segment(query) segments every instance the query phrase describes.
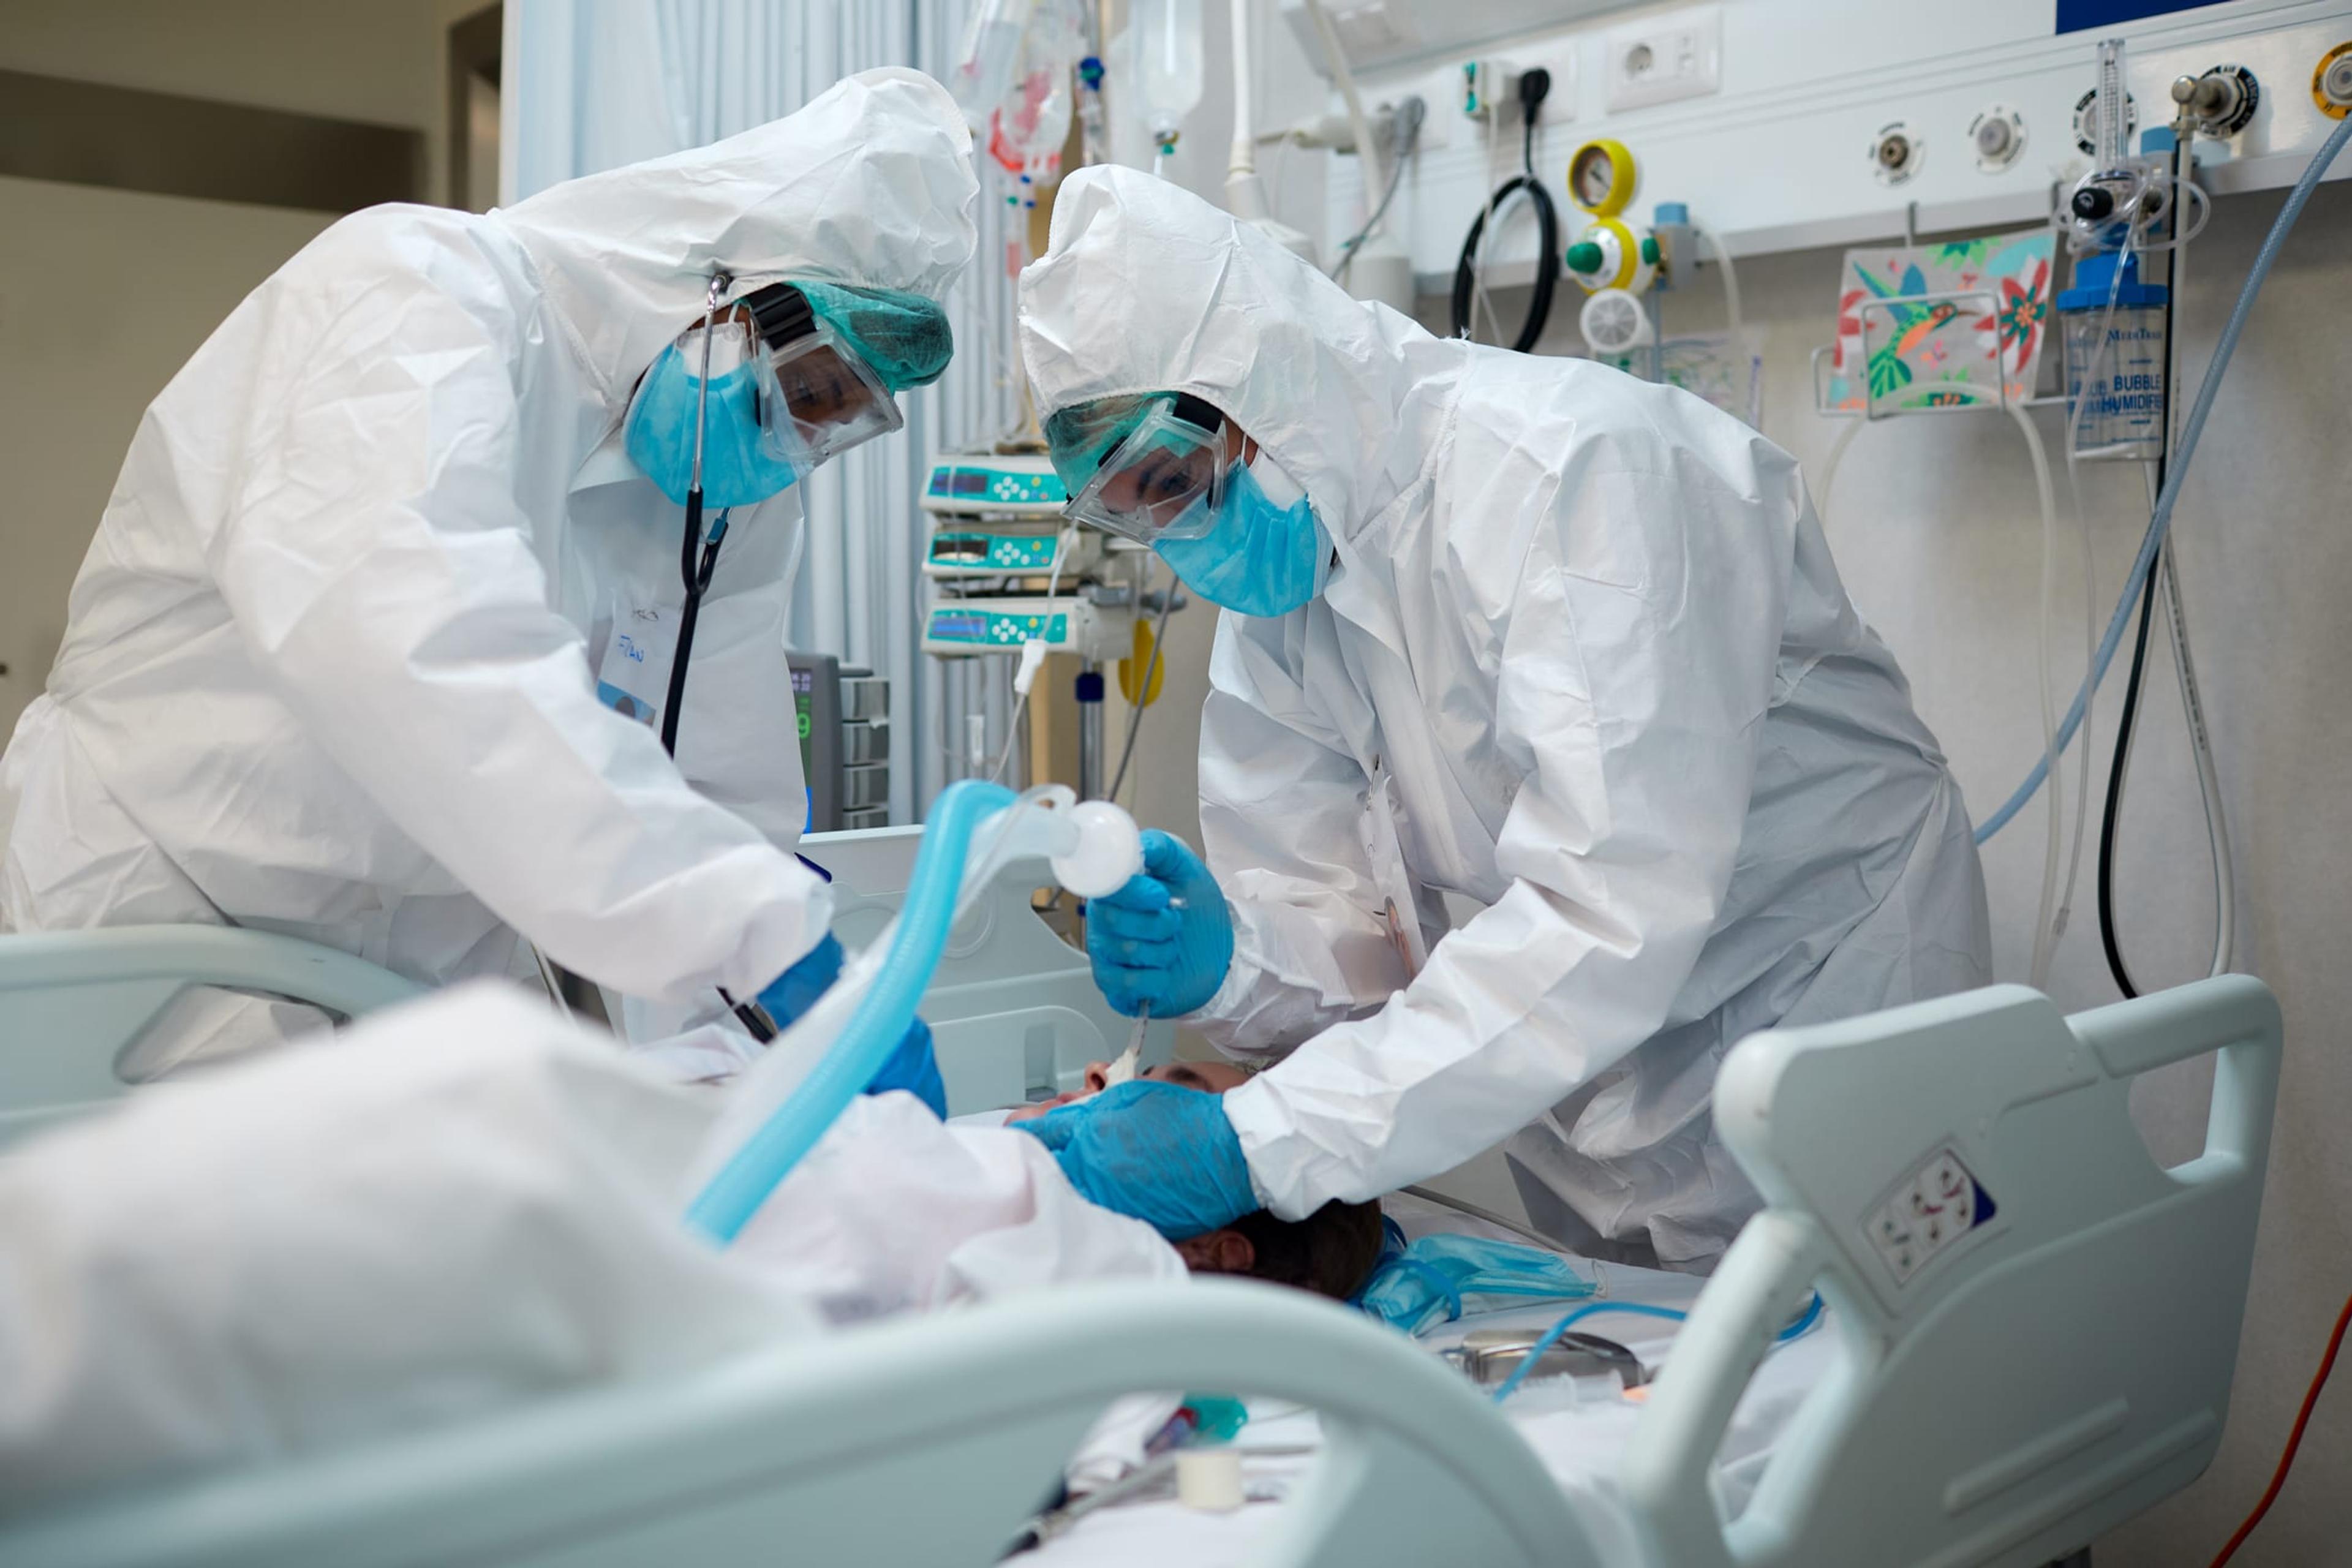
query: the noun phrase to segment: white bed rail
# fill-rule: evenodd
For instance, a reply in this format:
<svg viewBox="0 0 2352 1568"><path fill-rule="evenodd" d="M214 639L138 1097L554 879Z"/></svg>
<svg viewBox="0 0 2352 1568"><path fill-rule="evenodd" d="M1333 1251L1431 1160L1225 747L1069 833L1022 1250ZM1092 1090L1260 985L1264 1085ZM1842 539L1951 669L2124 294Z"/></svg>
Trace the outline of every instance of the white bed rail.
<svg viewBox="0 0 2352 1568"><path fill-rule="evenodd" d="M774 1564L985 1564L995 1561L1095 1417L1118 1395L1156 1388L1215 1389L1298 1402L1321 1411L1326 1453L1255 1562L1281 1568L1360 1568L1365 1563L1598 1568L1588 1537L1538 1458L1465 1381L1388 1329L1296 1291L1242 1282L1080 1287L968 1313L901 1320L784 1347L662 1384L582 1393L520 1412L318 1460L246 1473L0 1530L0 1562L66 1568L404 1568L435 1563L541 1568L774 1568Z"/></svg>
<svg viewBox="0 0 2352 1568"><path fill-rule="evenodd" d="M1738 1238L1683 1331L1629 1450L1624 1482L1656 1562L1687 1568L2035 1566L2065 1555L2188 1482L2210 1461L2227 1414L2283 1048L2278 1005L2260 981L2234 974L2068 1018L2025 987L2001 986L1838 1024L1759 1034L1736 1047L1717 1080L1717 1112L1725 1138L1770 1205ZM1812 1284L1831 1301L1843 1365L1807 1398L1741 1517L1726 1522L1710 1492L1710 1467L1738 1398L1790 1306ZM2207 1142L2201 1156L2167 1171L2153 1161L2128 1117L2130 1079L2155 1068L2218 1052Z"/></svg>
<svg viewBox="0 0 2352 1568"><path fill-rule="evenodd" d="M128 1049L190 987L215 986L306 1003L343 1020L422 994L424 987L360 958L303 940L256 930L208 925L152 925L0 935L0 1147L110 1100L130 1087L117 1070ZM1087 1061L1117 1055L1131 1025L1103 1002L1085 954L1060 940L1029 907L1031 878L1014 867L957 926L923 1003L953 1113L1015 1104L1078 1087ZM812 836L802 843L835 874L835 927L853 946L872 940L899 906L923 830L908 827ZM1145 1060L1165 1061L1172 1049L1174 1025L1151 1025Z"/></svg>
<svg viewBox="0 0 2352 1568"><path fill-rule="evenodd" d="M422 994L417 984L348 953L288 936L237 928L193 925L153 925L0 935L0 1146L111 1100L128 1088L117 1068L122 1054L181 993L193 986L209 985L305 1002L346 1019Z"/></svg>

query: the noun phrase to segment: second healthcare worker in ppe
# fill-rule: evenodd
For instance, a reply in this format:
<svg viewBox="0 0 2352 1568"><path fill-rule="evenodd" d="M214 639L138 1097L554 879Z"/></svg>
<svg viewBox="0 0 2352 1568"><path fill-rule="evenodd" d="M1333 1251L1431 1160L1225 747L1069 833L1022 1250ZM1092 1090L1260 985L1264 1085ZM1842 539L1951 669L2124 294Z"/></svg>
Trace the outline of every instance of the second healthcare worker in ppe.
<svg viewBox="0 0 2352 1568"><path fill-rule="evenodd" d="M1429 1177L1503 1141L1536 1223L1593 1255L1706 1270L1759 1202L1714 1133L1710 1092L1726 1049L1756 1028L1838 1017L1985 983L1990 946L1982 880L1961 797L1893 658L1847 599L1792 458L1701 400L1592 364L1438 340L1392 310L1360 302L1250 228L1172 185L1120 169L1085 169L1064 183L1046 254L1022 277L1023 347L1075 511L1153 543L1192 589L1222 606L1199 744L1204 866L1177 839L1151 835L1145 875L1088 911L1097 977L1116 1006L1189 1018L1231 1053L1282 1060L1220 1098L1135 1082L1033 1121L1082 1193L1182 1236L1262 1205L1286 1218ZM1444 894L1484 908L1450 931Z"/></svg>
<svg viewBox="0 0 2352 1568"><path fill-rule="evenodd" d="M842 82L792 116L709 147L564 184L488 216L394 205L338 222L244 301L146 411L72 595L68 628L46 694L26 711L0 768L0 819L15 817L0 874L0 927L23 931L144 922L235 922L338 946L427 984L531 968L525 940L559 965L672 1013L761 994L803 961L828 973L826 887L792 851L805 816L783 622L801 546L797 480L828 454L897 425L894 394L938 376L951 349L940 300L973 252L975 184L962 118L943 88L911 70L875 70ZM297 1026L277 1005L216 994L206 1016L179 1021L181 1052L257 1044ZM660 736L682 609L681 548L708 580L671 760ZM703 546L680 538L698 422L703 439ZM701 321L714 296L723 308L704 391Z"/></svg>

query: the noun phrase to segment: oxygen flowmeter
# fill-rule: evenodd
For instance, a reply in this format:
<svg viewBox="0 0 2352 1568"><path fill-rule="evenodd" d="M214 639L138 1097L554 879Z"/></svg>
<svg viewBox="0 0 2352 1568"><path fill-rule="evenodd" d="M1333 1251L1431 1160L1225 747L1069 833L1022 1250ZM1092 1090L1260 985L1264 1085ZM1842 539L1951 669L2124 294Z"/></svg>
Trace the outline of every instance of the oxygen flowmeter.
<svg viewBox="0 0 2352 1568"><path fill-rule="evenodd" d="M1567 184L1572 203L1588 216L1589 223L1567 248L1564 268L1588 293L1616 288L1637 295L1648 289L1661 257L1654 235L1626 222L1622 216L1633 198L1639 179L1633 157L1622 142L1605 137L1583 143L1570 160Z"/></svg>

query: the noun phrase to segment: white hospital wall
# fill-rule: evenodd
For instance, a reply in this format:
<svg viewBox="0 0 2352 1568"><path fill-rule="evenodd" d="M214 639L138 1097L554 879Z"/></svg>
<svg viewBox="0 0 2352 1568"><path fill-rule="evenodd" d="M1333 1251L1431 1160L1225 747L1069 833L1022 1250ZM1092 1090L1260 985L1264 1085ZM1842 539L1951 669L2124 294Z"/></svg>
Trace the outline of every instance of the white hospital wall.
<svg viewBox="0 0 2352 1568"><path fill-rule="evenodd" d="M0 177L0 405L12 412L0 425L0 473L8 477L0 521L0 724L13 728L20 710L40 691L66 624L67 595L145 405L246 293L334 218L333 215L220 203L46 182Z"/></svg>
<svg viewBox="0 0 2352 1568"><path fill-rule="evenodd" d="M2266 978L2284 1001L2290 1043L2235 1401L2221 1456L2200 1483L2102 1545L2100 1556L2155 1568L2204 1563L2261 1491L2352 1276L2352 1150L2339 1133L2352 1100L2352 965L2344 959L2352 873L2352 504L2347 503L2352 420L2341 396L2352 339L2352 188L2332 184L2317 193L2269 281L2211 418L2179 511L2178 544L2200 683L2219 752L2242 901L2237 967ZM1850 448L1828 508L1827 527L1851 593L1896 651L1977 814L1988 815L2029 769L2042 745L2034 690L2041 521L2021 436L1998 415L1895 420L1864 429ZM2174 984L2204 973L2211 942L2210 865L2171 664L2157 639L2126 809L2116 889L2127 954L2143 984ZM1811 412L1809 353L1831 336L1840 249L1742 260L1743 305L1766 362L1765 430L1816 473L1841 426ZM2352 1466L2352 1397L2339 1387L2320 1405L2286 1494L2237 1561L2251 1567L2334 1561L2352 1534L2352 1496L2330 1482ZM1197 718L1213 616L1186 612L1171 633L1170 712L1156 716L1139 748L1144 819L1197 837ZM2282 195L2226 197L2193 251L2179 322L2191 391ZM2071 1011L2116 999L2100 950L2092 875L2126 643L2097 710L2090 837L2050 990ZM2027 978L2046 821L2037 803L1987 848L1999 977ZM2079 478L2094 535L2098 616L2104 627L2147 517L2138 469L2087 464ZM2135 1112L2159 1152L2177 1159L2200 1145L2211 1073L2194 1064L2150 1079L2135 1096ZM2082 669L2083 595L2062 470L2061 684L2069 692ZM1711 268L1668 305L1674 330L1718 330L1725 321L1719 282ZM1440 1184L1474 1201L1517 1208L1499 1159L1488 1155ZM1541 353L1578 352L1576 289L1563 282ZM2063 451L2063 419L2037 413L2045 445ZM1423 299L1424 322L1444 331L1444 301ZM1525 307L1520 289L1497 300L1507 322ZM2065 769L2071 825L2075 765Z"/></svg>
<svg viewBox="0 0 2352 1568"><path fill-rule="evenodd" d="M195 6L180 0L8 0L0 37L0 68L380 124L431 126L439 115L441 40L434 24L477 8L458 0L454 8L433 0L206 0Z"/></svg>
<svg viewBox="0 0 2352 1568"><path fill-rule="evenodd" d="M0 519L0 737L41 688L65 624L66 597L143 408L236 302L337 215L0 176L0 472L7 481ZM429 181L442 180L442 29L474 5L459 0L208 0L202 7L167 0L8 0L0 31L0 68L425 130Z"/></svg>

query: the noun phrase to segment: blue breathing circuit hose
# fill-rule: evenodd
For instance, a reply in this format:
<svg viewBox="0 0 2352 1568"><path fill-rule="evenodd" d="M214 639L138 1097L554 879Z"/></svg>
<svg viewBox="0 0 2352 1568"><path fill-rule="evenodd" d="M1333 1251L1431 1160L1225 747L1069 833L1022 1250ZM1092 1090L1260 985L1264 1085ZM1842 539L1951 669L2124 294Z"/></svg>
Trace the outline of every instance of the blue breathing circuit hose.
<svg viewBox="0 0 2352 1568"><path fill-rule="evenodd" d="M1492 1396L1492 1402L1499 1406L1517 1391L1543 1356L1572 1325L1592 1316L1608 1313L1644 1316L1681 1323L1688 1315L1684 1311L1649 1304L1630 1302L1593 1302L1577 1308L1555 1322L1537 1342ZM1775 1336L1774 1345L1785 1344L1807 1333L1819 1321L1823 1308L1822 1298L1815 1292L1801 1314Z"/></svg>
<svg viewBox="0 0 2352 1568"><path fill-rule="evenodd" d="M982 820L1016 802L1012 791L984 781L964 780L949 785L932 806L892 943L875 980L824 1056L785 1101L711 1178L688 1210L688 1222L723 1246L731 1242L763 1203L877 1073L910 1026L951 928L972 833Z"/></svg>
<svg viewBox="0 0 2352 1568"><path fill-rule="evenodd" d="M2091 667L2059 727L2056 750L2063 751L2079 730L2089 693L2105 676L2122 638L2164 539L2208 415L2259 291L2287 237L2323 175L2352 136L2352 117L2338 124L2291 190L2255 259L2208 367L2184 427L2177 459L2171 464L2130 574ZM1985 843L2013 818L2046 780L2050 758L2039 759L2014 794L1976 830L1977 843Z"/></svg>

